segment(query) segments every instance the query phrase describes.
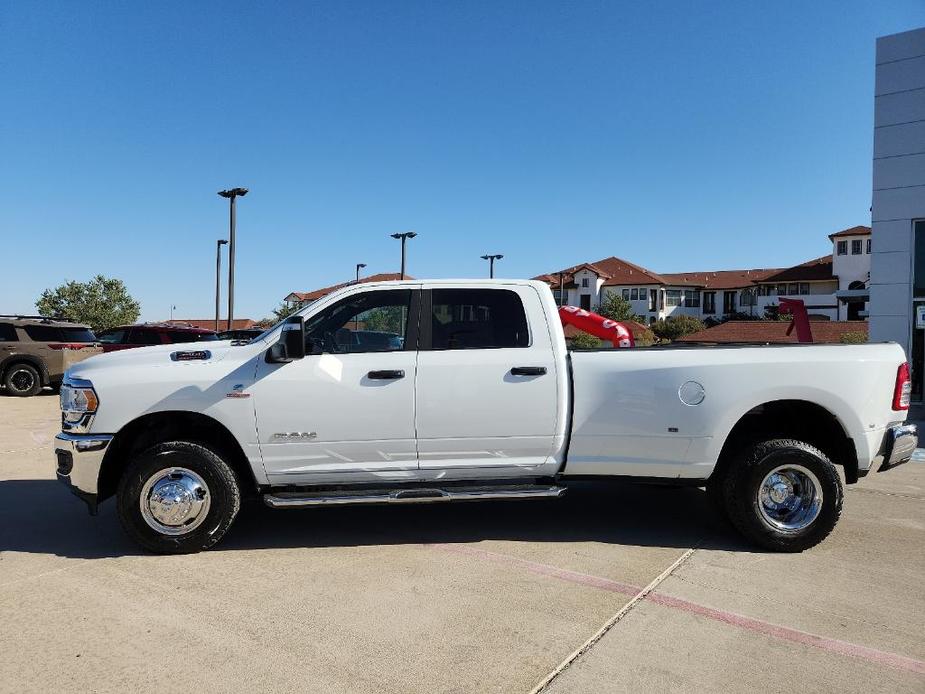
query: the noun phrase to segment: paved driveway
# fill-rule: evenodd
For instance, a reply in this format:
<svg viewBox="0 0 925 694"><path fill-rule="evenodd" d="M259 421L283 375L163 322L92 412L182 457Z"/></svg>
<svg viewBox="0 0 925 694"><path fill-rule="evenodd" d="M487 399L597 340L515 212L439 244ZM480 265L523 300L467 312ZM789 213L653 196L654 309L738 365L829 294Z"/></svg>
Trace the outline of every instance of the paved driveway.
<svg viewBox="0 0 925 694"><path fill-rule="evenodd" d="M637 487L573 488L564 500L409 507L271 511L258 505L246 509L219 548L196 556L159 557L140 554L121 532L110 501L95 519L54 480L50 443L59 425L55 396L0 400L0 691L459 691L527 692L545 681L548 692L661 691L925 691L925 465L915 462L848 488L842 524L823 545L799 555L773 555L749 549L712 511L702 491Z"/></svg>

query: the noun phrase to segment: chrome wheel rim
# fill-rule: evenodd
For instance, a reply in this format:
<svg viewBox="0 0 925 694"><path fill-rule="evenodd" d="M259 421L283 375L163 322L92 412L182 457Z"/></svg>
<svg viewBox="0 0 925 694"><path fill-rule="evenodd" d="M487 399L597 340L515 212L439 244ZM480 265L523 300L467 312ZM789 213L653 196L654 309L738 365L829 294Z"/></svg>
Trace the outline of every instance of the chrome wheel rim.
<svg viewBox="0 0 925 694"><path fill-rule="evenodd" d="M207 516L211 501L211 495L207 485L201 476L187 468L179 467L170 467L157 472L148 479L142 488L140 496L140 508L143 518L150 527L159 533L172 536L188 534L201 525Z"/></svg>
<svg viewBox="0 0 925 694"><path fill-rule="evenodd" d="M805 467L797 464L785 464L777 467L768 473L759 485L757 495L757 504L761 518L772 529L786 533L796 533L811 525L819 515L823 502L823 493L818 477Z"/></svg>
<svg viewBox="0 0 925 694"><path fill-rule="evenodd" d="M30 391L35 386L35 378L33 373L26 369L17 369L12 372L10 376L10 383L14 389L20 392Z"/></svg>

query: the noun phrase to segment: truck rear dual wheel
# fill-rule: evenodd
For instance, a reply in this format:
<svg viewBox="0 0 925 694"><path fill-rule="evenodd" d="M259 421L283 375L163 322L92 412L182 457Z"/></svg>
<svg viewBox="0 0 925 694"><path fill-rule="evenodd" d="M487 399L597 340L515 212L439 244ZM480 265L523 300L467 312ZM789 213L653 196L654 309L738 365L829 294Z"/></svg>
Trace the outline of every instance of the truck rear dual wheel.
<svg viewBox="0 0 925 694"><path fill-rule="evenodd" d="M814 546L827 537L839 520L843 499L843 487L835 466L822 451L804 442L790 439L773 439L746 446L731 462L721 483L721 490L726 512L733 525L750 540L768 549L784 552L799 552Z"/></svg>
<svg viewBox="0 0 925 694"><path fill-rule="evenodd" d="M144 548L156 553L171 554L193 553L209 548L220 540L230 527L240 509L240 488L234 472L220 456L205 446L193 442L175 441L156 445L133 458L120 481L117 493L118 516L123 527L129 536Z"/></svg>

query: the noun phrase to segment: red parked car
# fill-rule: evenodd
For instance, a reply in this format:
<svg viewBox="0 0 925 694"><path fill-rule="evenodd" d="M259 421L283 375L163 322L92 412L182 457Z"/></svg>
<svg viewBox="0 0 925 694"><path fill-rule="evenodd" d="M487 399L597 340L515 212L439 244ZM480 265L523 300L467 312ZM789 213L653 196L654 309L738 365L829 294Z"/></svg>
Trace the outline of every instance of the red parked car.
<svg viewBox="0 0 925 694"><path fill-rule="evenodd" d="M183 326L172 324L159 324L151 323L110 328L97 334L97 339L102 345L104 352L108 352L139 347L164 344L185 343L203 341L214 341L219 338L214 331L190 326Z"/></svg>

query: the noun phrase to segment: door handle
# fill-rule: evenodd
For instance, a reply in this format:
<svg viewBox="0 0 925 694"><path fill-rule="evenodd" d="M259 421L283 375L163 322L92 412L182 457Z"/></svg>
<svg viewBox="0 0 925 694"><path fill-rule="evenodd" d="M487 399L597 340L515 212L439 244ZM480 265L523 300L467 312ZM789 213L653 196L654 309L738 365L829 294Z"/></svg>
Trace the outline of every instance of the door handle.
<svg viewBox="0 0 925 694"><path fill-rule="evenodd" d="M391 380L404 378L405 374L404 370L375 370L368 372L367 377L372 380Z"/></svg>
<svg viewBox="0 0 925 694"><path fill-rule="evenodd" d="M530 367L513 367L510 372L513 376L536 376L545 375L547 371L546 367L528 366Z"/></svg>

